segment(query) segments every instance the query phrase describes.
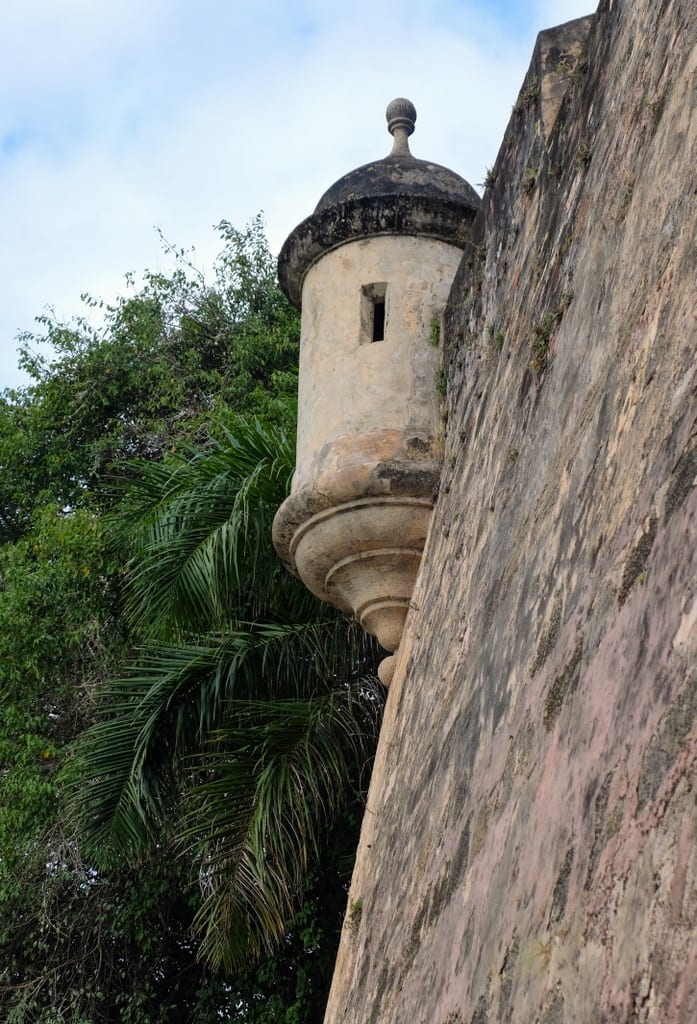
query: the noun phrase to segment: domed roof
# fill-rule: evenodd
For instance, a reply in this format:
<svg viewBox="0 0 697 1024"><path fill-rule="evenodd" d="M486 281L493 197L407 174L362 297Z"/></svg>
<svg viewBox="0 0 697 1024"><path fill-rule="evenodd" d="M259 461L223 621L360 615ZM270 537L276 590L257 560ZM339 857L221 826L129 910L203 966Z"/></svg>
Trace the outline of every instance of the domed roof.
<svg viewBox="0 0 697 1024"><path fill-rule="evenodd" d="M448 199L459 198L464 205L470 205L476 211L480 200L478 194L464 178L444 166L409 156L389 156L381 160L366 164L346 174L326 191L315 208L315 213L319 213L331 205L356 199L401 194L413 196L441 197Z"/></svg>
<svg viewBox="0 0 697 1024"><path fill-rule="evenodd" d="M279 256L279 279L284 292L295 305L300 307L302 283L308 270L325 253L350 241L375 235L396 234L438 238L463 249L470 232L470 227L481 198L464 178L443 166L413 157L409 149L408 138L415 129L416 111L411 101L400 98L390 102L386 113L388 128L394 139L392 151L387 157L358 167L342 177L324 193L312 214L295 229L286 241Z"/></svg>
<svg viewBox="0 0 697 1024"><path fill-rule="evenodd" d="M385 158L361 166L347 173L326 191L315 208L316 214L332 205L358 199L401 194L459 200L476 211L480 201L478 194L464 178L444 166L415 158L409 150L408 137L415 131L416 111L411 101L402 98L391 101L386 112L389 132L394 136L393 151Z"/></svg>

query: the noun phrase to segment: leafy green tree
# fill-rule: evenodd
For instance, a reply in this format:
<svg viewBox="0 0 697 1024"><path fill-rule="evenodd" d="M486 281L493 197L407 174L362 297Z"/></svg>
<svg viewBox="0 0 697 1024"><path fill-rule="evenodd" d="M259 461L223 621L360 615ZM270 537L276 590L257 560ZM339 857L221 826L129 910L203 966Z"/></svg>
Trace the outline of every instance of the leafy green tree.
<svg viewBox="0 0 697 1024"><path fill-rule="evenodd" d="M171 276L147 272L137 292L129 274L130 293L108 306L84 295L88 313L66 324L46 315L37 318L43 333L21 335L20 363L33 381L28 388L6 392L0 399L0 541L16 539L30 528L35 507L52 499L62 507L99 509L111 504L110 484L116 463L131 457L160 458L166 450L188 440L205 446L210 415L231 410L289 422L297 386L298 316L277 286L275 264L264 238L260 217L241 232L224 222L219 227L224 245L214 267L214 280L209 284L188 259L185 251L169 249L176 262ZM89 312L99 316L98 327L91 322ZM36 353L48 349L52 358Z"/></svg>
<svg viewBox="0 0 697 1024"><path fill-rule="evenodd" d="M24 335L22 361L33 383L0 399L0 1008L13 1024L94 1024L234 1020L265 1024L321 1021L357 834L361 770L370 764L380 695L359 681L373 656L343 619L317 607L275 560L268 545L270 516L288 481L295 394L299 319L276 285L275 268L258 219L241 233L222 223L223 250L209 284L184 251L171 249L176 268L170 276L146 273L143 285L107 307L87 297L88 314L67 324L41 317L41 335ZM122 753L123 798L114 814L88 791L80 803L88 832L84 843L66 797L79 767L94 773L101 729L124 730L130 721L137 746ZM269 482L252 447L246 470L241 453L256 431L284 451ZM232 964L259 952L262 960L227 972L204 961ZM51 344L53 361L34 355L37 341ZM94 796L110 784L110 771L94 777ZM241 412L262 422L245 430L234 416ZM118 828L132 815L131 841ZM237 451L237 478L225 463ZM195 571L210 577L197 590ZM250 899L260 882L263 900Z"/></svg>
<svg viewBox="0 0 697 1024"><path fill-rule="evenodd" d="M202 952L214 965L232 969L276 947L299 904L322 851L325 833L341 811L354 804L375 743L381 700L373 675L373 649L350 621L320 602L282 568L271 546L271 518L287 491L294 464L294 452L284 432L260 422L239 419L203 452L185 450L155 464L144 459L133 472L126 503L111 519L112 532L129 554L130 614L149 641L124 676L105 688L108 715L81 738L82 763L78 774L81 815L92 858L103 865L143 857L171 830L200 866L206 897L196 917L203 934Z"/></svg>
<svg viewBox="0 0 697 1024"><path fill-rule="evenodd" d="M113 570L108 561L99 520L84 509L66 515L45 505L36 511L33 530L22 540L0 547L0 1004L3 1021L35 1022L131 1020L163 1022L182 1019L178 1014L191 1006L191 1020L217 1021L217 1008L231 1005L227 986L198 963L190 926L199 902L197 881L189 864L161 857L148 864L100 875L80 856L78 838L63 805L64 777L72 738L91 720L95 692L125 654L125 640Z"/></svg>

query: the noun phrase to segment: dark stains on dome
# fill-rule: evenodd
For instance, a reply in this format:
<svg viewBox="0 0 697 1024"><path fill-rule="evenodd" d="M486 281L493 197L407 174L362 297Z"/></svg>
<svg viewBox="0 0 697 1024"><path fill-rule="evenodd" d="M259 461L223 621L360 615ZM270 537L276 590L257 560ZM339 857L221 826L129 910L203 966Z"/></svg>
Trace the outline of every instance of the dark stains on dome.
<svg viewBox="0 0 697 1024"><path fill-rule="evenodd" d="M380 198L384 196L406 195L437 199L456 200L476 213L480 200L473 187L463 178L451 170L440 165L418 159L409 154L404 156L389 156L381 160L366 164L346 174L326 191L315 208L315 215L333 205L363 198Z"/></svg>

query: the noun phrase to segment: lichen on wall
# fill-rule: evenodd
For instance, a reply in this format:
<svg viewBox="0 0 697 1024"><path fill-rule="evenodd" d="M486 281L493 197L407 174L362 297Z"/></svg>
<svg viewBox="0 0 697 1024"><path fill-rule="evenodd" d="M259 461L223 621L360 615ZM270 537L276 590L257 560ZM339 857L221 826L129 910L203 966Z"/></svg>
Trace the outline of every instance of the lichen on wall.
<svg viewBox="0 0 697 1024"><path fill-rule="evenodd" d="M345 927L326 1019L329 1024L636 1023L685 1024L697 1020L697 876L695 795L697 744L696 366L697 194L697 3L693 0L605 0L594 18L541 34L449 300L445 329L448 393L447 441L441 489L390 695L349 900L361 905L360 920Z"/></svg>

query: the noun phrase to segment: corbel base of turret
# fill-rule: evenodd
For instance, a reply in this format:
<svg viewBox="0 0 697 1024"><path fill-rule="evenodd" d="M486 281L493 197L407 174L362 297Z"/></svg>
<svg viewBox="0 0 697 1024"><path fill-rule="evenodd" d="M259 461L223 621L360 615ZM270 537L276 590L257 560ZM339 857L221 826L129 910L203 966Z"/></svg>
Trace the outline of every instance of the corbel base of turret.
<svg viewBox="0 0 697 1024"><path fill-rule="evenodd" d="M429 527L433 505L430 497L375 495L327 506L326 494L321 498L306 491L293 493L280 508L274 523L274 539L279 554L287 565L317 597L354 616L365 631L374 636L390 655L379 665L378 676L388 686L394 671L394 653L399 646ZM317 512L311 510L318 504L326 505Z"/></svg>

